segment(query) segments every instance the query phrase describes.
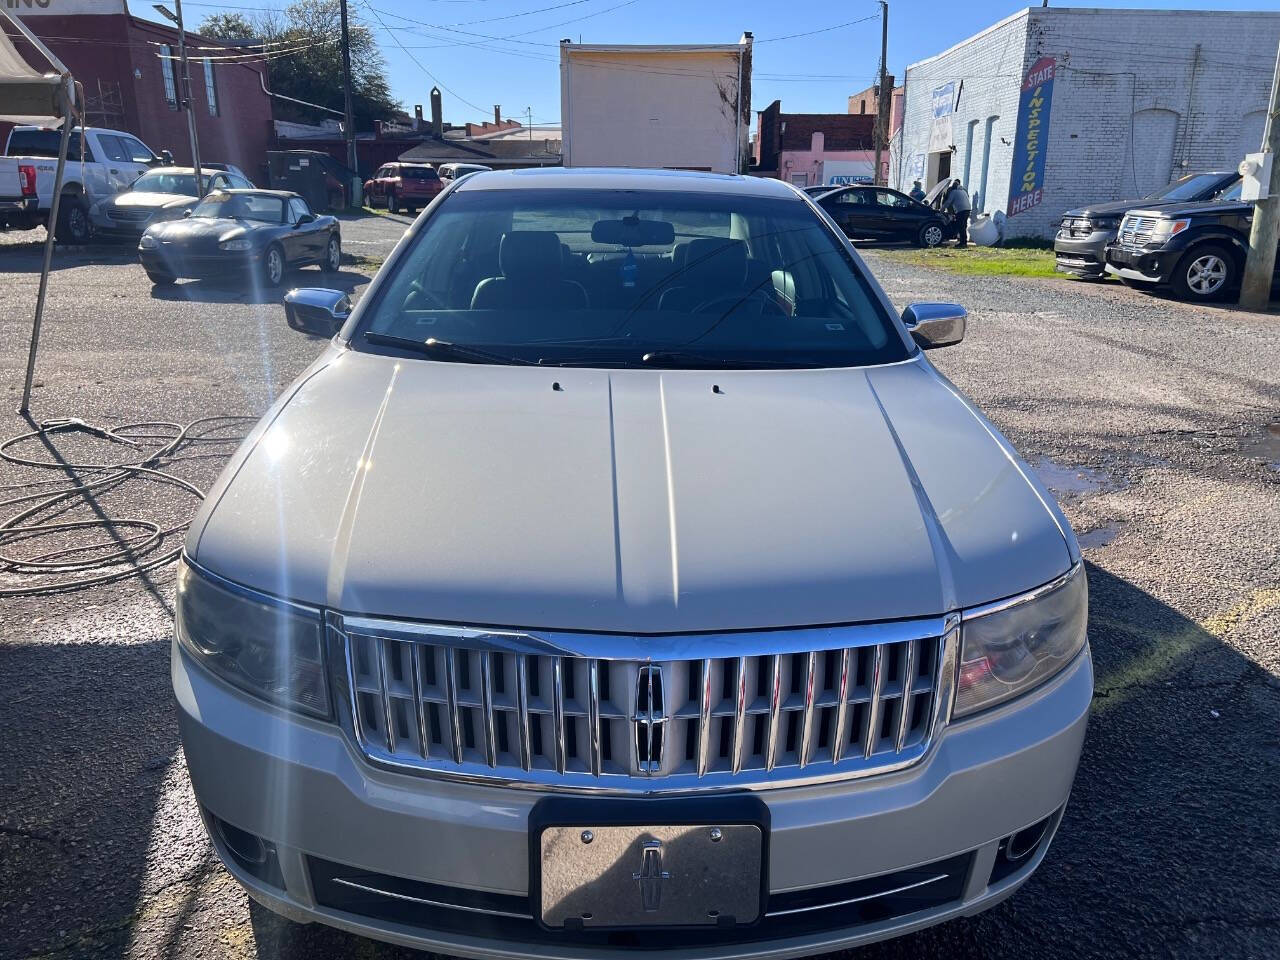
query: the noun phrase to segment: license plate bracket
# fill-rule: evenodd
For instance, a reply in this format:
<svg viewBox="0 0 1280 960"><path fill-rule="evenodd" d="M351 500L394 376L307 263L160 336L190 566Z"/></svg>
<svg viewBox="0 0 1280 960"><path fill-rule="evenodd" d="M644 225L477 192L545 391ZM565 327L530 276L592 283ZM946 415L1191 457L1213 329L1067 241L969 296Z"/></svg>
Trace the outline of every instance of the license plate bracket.
<svg viewBox="0 0 1280 960"><path fill-rule="evenodd" d="M709 929L755 925L766 912L769 817L767 805L752 795L709 798L638 799L549 797L538 802L530 814L530 896L532 911L539 925L551 931L659 929Z"/></svg>

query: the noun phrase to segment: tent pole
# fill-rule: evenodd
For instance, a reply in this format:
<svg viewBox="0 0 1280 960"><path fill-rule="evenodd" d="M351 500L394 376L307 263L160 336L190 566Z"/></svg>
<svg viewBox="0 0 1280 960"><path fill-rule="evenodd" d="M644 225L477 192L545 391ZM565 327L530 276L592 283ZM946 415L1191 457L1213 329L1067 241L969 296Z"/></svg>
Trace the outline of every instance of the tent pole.
<svg viewBox="0 0 1280 960"><path fill-rule="evenodd" d="M28 411L43 313L45 303L60 203L74 110L74 93L69 93L64 89L63 95L66 101L66 108L47 229L42 270L39 285L24 385L24 389L19 412L25 415Z"/></svg>

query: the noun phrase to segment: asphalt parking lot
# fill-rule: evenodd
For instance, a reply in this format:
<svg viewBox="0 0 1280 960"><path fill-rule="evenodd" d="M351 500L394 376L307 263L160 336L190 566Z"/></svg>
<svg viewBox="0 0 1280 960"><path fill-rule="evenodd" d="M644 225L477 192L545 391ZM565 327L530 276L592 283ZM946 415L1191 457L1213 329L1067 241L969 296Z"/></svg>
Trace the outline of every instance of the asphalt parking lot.
<svg viewBox="0 0 1280 960"><path fill-rule="evenodd" d="M1091 590L1090 632L1098 674L1094 710L1072 801L1047 861L1018 894L990 912L859 952L857 957L1274 957L1280 955L1280 442L1280 316L1191 307L1110 285L946 274L867 252L867 260L898 307L917 300L958 300L972 311L966 342L934 355L938 366L990 416L1056 491L1084 545ZM167 679L174 574L170 565L115 584L51 596L0 599L0 958L71 957L421 957L321 927L290 928L253 907L212 855L187 784ZM242 286L186 283L154 293L128 251L87 249L57 255L32 408L36 420L71 415L99 425L260 414L320 349L321 340L286 327L277 296ZM30 238L0 236L0 437L32 429L16 414L40 253ZM291 285L337 285L359 293L371 263L388 253L409 220L378 215L344 222L346 251L361 258L332 278L310 267L288 278ZM178 524L194 509L194 497L171 484L140 482L101 492L101 513ZM230 448L235 424L188 450L171 471L199 487L210 484ZM121 456L103 439L65 435L49 450L30 440L26 453L80 462ZM0 501L19 494L11 485L48 476L0 462ZM23 583L0 563L0 591Z"/></svg>

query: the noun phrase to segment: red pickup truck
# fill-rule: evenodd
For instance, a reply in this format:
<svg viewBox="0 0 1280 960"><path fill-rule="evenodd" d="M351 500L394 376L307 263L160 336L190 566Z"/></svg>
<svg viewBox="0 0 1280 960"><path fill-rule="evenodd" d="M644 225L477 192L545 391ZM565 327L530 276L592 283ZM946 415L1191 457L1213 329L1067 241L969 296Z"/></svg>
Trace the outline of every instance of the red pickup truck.
<svg viewBox="0 0 1280 960"><path fill-rule="evenodd" d="M384 204L390 213L406 212L411 213L425 206L443 189L444 185L435 169L428 164L402 163L396 162L383 165L364 185L366 203L372 207Z"/></svg>

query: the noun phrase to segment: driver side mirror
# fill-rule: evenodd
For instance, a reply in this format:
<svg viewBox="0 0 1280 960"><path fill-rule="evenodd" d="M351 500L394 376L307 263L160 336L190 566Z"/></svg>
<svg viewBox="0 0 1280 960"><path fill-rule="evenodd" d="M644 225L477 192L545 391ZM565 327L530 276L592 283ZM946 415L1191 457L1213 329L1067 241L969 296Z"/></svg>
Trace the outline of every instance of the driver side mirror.
<svg viewBox="0 0 1280 960"><path fill-rule="evenodd" d="M902 320L918 345L925 350L934 349L956 344L962 341L966 332L967 312L961 305L949 303L923 302L909 305L902 313Z"/></svg>
<svg viewBox="0 0 1280 960"><path fill-rule="evenodd" d="M325 288L298 288L288 291L283 300L287 321L290 327L305 331L318 331L331 335L339 330L351 313L351 302L349 296L342 291Z"/></svg>
<svg viewBox="0 0 1280 960"><path fill-rule="evenodd" d="M193 208L189 208L183 211L183 218L190 218L193 213Z"/></svg>

